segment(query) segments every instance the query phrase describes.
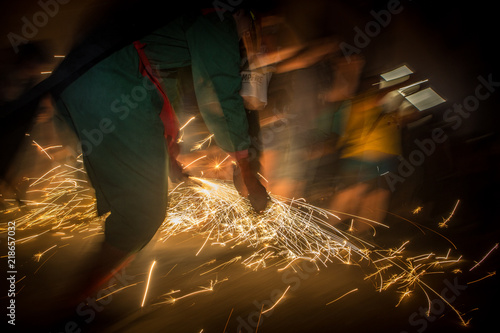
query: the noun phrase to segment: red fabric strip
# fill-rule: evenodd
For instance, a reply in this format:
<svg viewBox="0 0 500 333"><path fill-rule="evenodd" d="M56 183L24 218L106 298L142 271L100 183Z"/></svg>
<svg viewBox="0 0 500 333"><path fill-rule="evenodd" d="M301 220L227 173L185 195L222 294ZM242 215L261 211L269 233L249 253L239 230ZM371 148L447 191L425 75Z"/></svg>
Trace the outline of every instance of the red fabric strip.
<svg viewBox="0 0 500 333"><path fill-rule="evenodd" d="M160 117L164 125L164 135L167 141L169 152L175 159L179 153L179 149L177 140L179 132L179 123L172 106L158 79L154 74L150 63L144 51L145 43L141 43L138 41L134 41L134 46L138 53L140 60L140 71L143 76L148 77L151 82L155 85L158 91L162 96L164 102L160 113Z"/></svg>

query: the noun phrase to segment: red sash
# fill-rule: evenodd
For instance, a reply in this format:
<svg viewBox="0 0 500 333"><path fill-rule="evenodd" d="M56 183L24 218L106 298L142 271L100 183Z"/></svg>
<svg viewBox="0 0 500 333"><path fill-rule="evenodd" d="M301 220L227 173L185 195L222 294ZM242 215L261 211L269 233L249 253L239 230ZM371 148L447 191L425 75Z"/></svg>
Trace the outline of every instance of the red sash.
<svg viewBox="0 0 500 333"><path fill-rule="evenodd" d="M170 155L176 158L179 153L179 149L177 140L179 131L179 123L172 106L158 79L154 74L149 61L144 51L145 43L141 43L138 41L134 41L134 46L138 53L140 60L140 71L143 76L148 77L150 81L154 84L161 95L164 102L160 113L160 117L164 125L164 133L168 146Z"/></svg>

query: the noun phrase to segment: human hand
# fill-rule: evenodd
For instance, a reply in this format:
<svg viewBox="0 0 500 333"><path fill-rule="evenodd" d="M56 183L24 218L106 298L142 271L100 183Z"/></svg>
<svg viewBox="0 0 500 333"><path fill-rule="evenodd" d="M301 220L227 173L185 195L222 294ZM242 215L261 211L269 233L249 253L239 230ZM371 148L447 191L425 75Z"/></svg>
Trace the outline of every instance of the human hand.
<svg viewBox="0 0 500 333"><path fill-rule="evenodd" d="M253 209L258 213L262 213L267 208L270 198L265 187L259 181L257 173L253 171L248 158L242 158L237 161L237 166L234 170L233 178L235 186L241 195L247 196Z"/></svg>

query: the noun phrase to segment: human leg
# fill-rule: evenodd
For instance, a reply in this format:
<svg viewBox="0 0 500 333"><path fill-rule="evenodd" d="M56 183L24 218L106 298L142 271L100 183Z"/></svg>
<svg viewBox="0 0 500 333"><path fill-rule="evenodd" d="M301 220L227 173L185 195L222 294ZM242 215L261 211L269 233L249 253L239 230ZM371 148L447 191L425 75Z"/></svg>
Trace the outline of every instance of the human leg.
<svg viewBox="0 0 500 333"><path fill-rule="evenodd" d="M168 160L163 133L163 125L159 117L161 106L161 99L156 90L146 83L137 68L138 61L132 50L123 50L121 54L106 60L89 71L62 92L58 99L58 106L66 110L70 116L81 142L85 167L96 193L97 209L100 215L109 213L104 225L104 241L88 268L88 279L81 288L86 293L91 293L108 278L113 272L150 241L165 218L167 202L167 164Z"/></svg>

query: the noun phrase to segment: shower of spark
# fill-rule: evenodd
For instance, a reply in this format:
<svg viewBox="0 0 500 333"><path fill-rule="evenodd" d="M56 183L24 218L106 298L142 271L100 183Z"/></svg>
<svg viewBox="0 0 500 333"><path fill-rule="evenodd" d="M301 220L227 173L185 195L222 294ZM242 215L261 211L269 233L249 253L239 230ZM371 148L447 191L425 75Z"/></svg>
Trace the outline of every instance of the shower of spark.
<svg viewBox="0 0 500 333"><path fill-rule="evenodd" d="M252 247L256 250L241 262L248 267L255 269L268 266L268 262L275 260L285 263L299 259L314 261L326 265L335 258L345 263L351 262L351 257L356 255L361 259L366 257L364 249L353 244L346 233L333 227L324 220L328 217L336 217L331 213L313 206L302 200L294 200L273 196L272 204L261 214L253 213L247 199L242 197L232 185L223 181L194 178L194 183L178 187L170 193L170 205L167 218L159 231L163 241L182 232L193 232L205 235L205 242L202 247L207 243L234 246L241 244Z"/></svg>
<svg viewBox="0 0 500 333"><path fill-rule="evenodd" d="M273 196L271 205L261 214L254 213L247 199L241 196L231 183L194 177L192 182L179 185L170 192L168 215L158 232L162 241L184 232L197 233L206 239L198 253L207 245L219 245L231 248L241 245L254 249L246 258L238 257L225 264L240 261L246 266L255 270L279 264L278 270L286 269L303 259L324 266L335 260L348 264L357 264L363 261L374 266L374 272L366 278L377 277L381 282L378 289L385 290L399 282L404 290L417 284L430 268L447 261L442 258L433 258L433 254L410 258L405 261L401 259L405 244L396 249L383 250L372 250L373 245L331 225L328 219L339 219L333 212L310 205L306 201ZM101 225L106 216L98 217L95 210L95 199L86 182L84 169L61 164L31 182L30 190L38 198L22 202L30 209L25 210L18 208L10 210L19 229L40 227L46 230L17 241L28 241L48 232L63 239L70 237L72 233L87 232L91 236L101 234ZM399 268L399 273L383 277L390 269ZM37 261L56 245L34 256ZM423 261L431 261L432 265L424 265Z"/></svg>
<svg viewBox="0 0 500 333"><path fill-rule="evenodd" d="M190 181L179 185L170 191L167 218L158 231L160 242L182 233L200 234L204 241L197 254L207 246L225 246L231 249L240 246L251 249L245 257L237 257L206 272L213 272L237 261L254 270L277 265L279 271L290 267L303 260L311 262L319 268L335 261L347 264L365 265L373 271L365 276L374 282L380 292L394 287L401 296L397 305L419 287L428 296L428 292L440 296L423 281L424 277L447 265L459 262L461 258L450 258L450 250L445 256L437 257L434 252L406 259L403 253L408 242L395 249L382 250L345 230L333 226L330 221L340 219L334 214L339 212L326 210L312 205L301 199L292 199L271 195L272 201L266 210L261 214L254 213L247 198L242 197L229 181L191 177ZM87 182L86 174L82 166L76 167L61 163L36 179L32 179L27 192L31 197L22 201L22 206L12 206L1 213L8 219L14 221L19 230L36 230L35 234L17 240L18 244L31 240L48 233L65 240L78 233L87 233L89 237L102 234L102 223L107 216L97 217L94 194ZM176 298L170 296L178 291L162 295L166 300L155 304L174 303L178 300L198 294L213 291L214 286L227 280L213 280L209 286ZM57 247L57 244L33 256L39 262L44 254ZM483 259L469 270L474 269L496 248L498 243ZM366 220L370 224L387 227L379 222ZM464 323L461 314L446 301ZM143 305L148 291L148 284L144 294ZM150 269L148 282L152 272L154 262ZM202 144L210 140L209 136Z"/></svg>
<svg viewBox="0 0 500 333"><path fill-rule="evenodd" d="M401 295L398 305L416 289L421 289L428 299L428 293L439 295L422 279L428 275L442 273L445 267L460 262L461 256L450 258L451 249L443 256L436 256L433 252L406 259L403 253L409 241L405 242L396 249L374 249L374 245L354 236L348 232L336 228L326 221L330 218L336 218L333 212L313 206L304 201L272 196L272 204L261 214L257 214L252 211L248 201L240 195L230 183L218 180L194 178L192 183L181 184L170 193L170 205L168 218L160 228L161 242L180 233L187 232L202 235L205 239L198 253L208 244L232 247L243 245L255 249L241 261L246 267L256 270L278 264L281 271L301 260L305 260L325 266L334 261L339 261L345 264L363 264L373 270L373 274L367 274L366 279L372 279L380 292L393 288ZM458 316L462 324L466 324L461 313L450 304L446 303Z"/></svg>
<svg viewBox="0 0 500 333"><path fill-rule="evenodd" d="M72 234L86 231L96 234L101 233L101 224L105 217L97 217L94 193L88 185L83 167L77 168L66 164L56 166L37 179L32 180L26 192L27 198L19 201L19 205L12 205L1 212L2 218L14 222L18 231L27 230L34 230L38 233L15 240L19 244L32 240L46 233L50 233L54 236L64 239L71 238ZM35 260L40 260L41 256L54 247L54 246L44 252L35 254Z"/></svg>

